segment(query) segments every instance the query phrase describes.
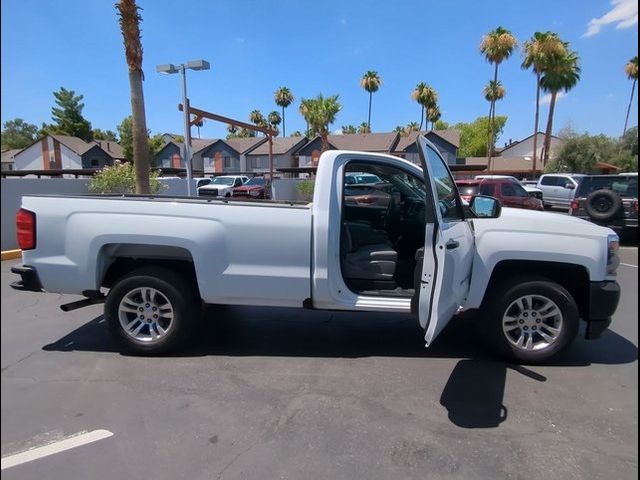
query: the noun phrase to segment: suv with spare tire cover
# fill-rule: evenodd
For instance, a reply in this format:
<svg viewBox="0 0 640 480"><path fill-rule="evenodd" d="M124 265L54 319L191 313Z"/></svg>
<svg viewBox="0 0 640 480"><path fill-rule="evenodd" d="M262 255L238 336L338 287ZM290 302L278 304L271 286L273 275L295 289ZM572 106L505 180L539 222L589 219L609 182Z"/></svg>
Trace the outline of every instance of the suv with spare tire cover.
<svg viewBox="0 0 640 480"><path fill-rule="evenodd" d="M615 175L594 175L583 177L570 207L570 214L619 231L625 230L637 232L638 224L638 173L626 173Z"/></svg>

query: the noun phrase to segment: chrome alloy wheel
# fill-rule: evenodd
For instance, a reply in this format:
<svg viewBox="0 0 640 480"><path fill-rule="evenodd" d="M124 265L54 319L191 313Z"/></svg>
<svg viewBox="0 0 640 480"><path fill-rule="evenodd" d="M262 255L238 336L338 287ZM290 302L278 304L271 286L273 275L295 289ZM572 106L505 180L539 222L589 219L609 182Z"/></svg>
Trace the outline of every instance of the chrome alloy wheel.
<svg viewBox="0 0 640 480"><path fill-rule="evenodd" d="M122 299L119 305L118 314L120 325L126 334L138 341L148 343L155 343L166 335L172 328L174 316L174 310L172 304L162 292L150 287L138 287L128 292Z"/></svg>
<svg viewBox="0 0 640 480"><path fill-rule="evenodd" d="M523 351L534 351L546 349L556 342L561 333L563 325L563 315L556 303L543 295L526 295L518 298L509 305L502 318L502 329L505 336L511 345Z"/></svg>

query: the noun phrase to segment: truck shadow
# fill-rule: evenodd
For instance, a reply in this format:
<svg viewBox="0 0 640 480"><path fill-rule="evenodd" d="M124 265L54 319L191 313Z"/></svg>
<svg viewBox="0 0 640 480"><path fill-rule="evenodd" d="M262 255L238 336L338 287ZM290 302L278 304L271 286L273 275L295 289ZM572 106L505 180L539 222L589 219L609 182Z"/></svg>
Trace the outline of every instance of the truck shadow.
<svg viewBox="0 0 640 480"><path fill-rule="evenodd" d="M466 358L495 360L495 356L479 335L477 326L482 320L470 315L452 320L429 349L424 346L423 333L416 320L409 315L378 313L329 312L288 308L229 306L206 311L192 340L179 351L167 356L184 357L215 355L230 356L337 357L352 358L376 356L439 358ZM632 342L608 329L599 340L585 341L583 324L578 337L571 347L553 361L551 366L587 366L591 364L625 364L637 360L637 348ZM108 334L102 314L54 342L43 347L47 351L74 351L119 352Z"/></svg>
<svg viewBox="0 0 640 480"><path fill-rule="evenodd" d="M503 403L507 373L510 368L537 382L546 382L546 377L528 368L495 359L477 334L476 321L472 318L455 318L429 349L425 349L422 332L414 318L405 315L337 313L278 308L228 307L208 312L193 341L171 357L222 356L242 356L355 358L373 356L439 358L459 359L452 371L440 397L440 404L446 408L449 420L460 428L496 428L507 419L508 409ZM637 361L637 346L609 329L598 341L590 342L579 337L567 351L545 367L582 367L594 364L625 364ZM99 316L54 342L43 347L47 351L68 351L119 352L107 333L103 317Z"/></svg>

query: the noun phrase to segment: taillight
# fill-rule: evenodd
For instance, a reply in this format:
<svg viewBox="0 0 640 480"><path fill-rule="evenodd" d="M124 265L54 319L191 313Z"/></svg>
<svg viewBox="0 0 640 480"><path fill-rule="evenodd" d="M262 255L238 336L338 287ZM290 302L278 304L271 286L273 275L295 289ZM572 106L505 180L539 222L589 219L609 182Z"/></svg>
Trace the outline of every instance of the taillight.
<svg viewBox="0 0 640 480"><path fill-rule="evenodd" d="M35 213L21 208L16 214L17 237L19 249L26 250L34 249L36 245L36 218Z"/></svg>
<svg viewBox="0 0 640 480"><path fill-rule="evenodd" d="M579 200L575 200L575 199L571 201L569 214L571 214L579 209Z"/></svg>

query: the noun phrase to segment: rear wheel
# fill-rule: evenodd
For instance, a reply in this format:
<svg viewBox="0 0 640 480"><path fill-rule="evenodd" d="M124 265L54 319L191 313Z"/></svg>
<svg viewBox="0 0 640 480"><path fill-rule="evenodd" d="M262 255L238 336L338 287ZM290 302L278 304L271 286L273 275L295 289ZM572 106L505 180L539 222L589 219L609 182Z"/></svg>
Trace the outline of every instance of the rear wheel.
<svg viewBox="0 0 640 480"><path fill-rule="evenodd" d="M200 305L199 300L188 285L177 273L167 269L149 267L135 270L118 281L109 292L105 305L105 317L110 332L119 345L128 352L138 354L161 354L174 350L189 336L197 319L197 310Z"/></svg>
<svg viewBox="0 0 640 480"><path fill-rule="evenodd" d="M535 364L546 362L568 346L576 337L579 324L579 315L578 308L571 294L559 284L547 279L526 279L522 278L499 289L491 303L486 309L487 319L491 323L490 334L500 353L519 362Z"/></svg>

